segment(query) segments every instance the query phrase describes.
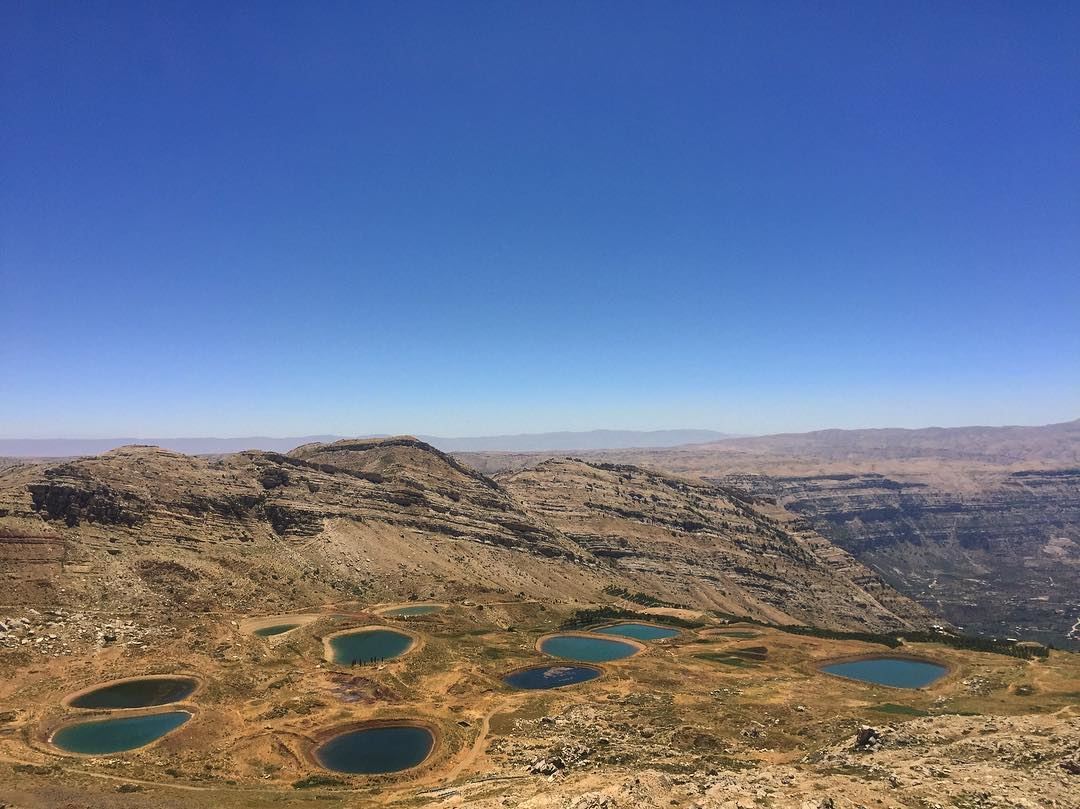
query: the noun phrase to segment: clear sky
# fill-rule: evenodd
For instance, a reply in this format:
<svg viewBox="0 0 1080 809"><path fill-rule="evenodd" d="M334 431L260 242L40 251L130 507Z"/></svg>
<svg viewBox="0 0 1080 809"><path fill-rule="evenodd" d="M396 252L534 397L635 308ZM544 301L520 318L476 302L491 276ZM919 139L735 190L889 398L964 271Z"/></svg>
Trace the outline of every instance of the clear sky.
<svg viewBox="0 0 1080 809"><path fill-rule="evenodd" d="M676 2L123 2L7 0L0 7L0 435L7 437L417 433L468 435L561 429L702 427L749 433L828 427L1043 423L1080 417L1080 3Z"/></svg>

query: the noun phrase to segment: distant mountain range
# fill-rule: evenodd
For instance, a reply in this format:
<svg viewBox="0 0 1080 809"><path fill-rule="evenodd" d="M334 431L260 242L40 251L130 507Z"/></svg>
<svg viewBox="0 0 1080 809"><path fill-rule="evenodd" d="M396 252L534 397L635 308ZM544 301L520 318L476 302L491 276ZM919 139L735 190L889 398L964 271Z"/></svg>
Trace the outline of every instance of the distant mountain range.
<svg viewBox="0 0 1080 809"><path fill-rule="evenodd" d="M585 451L575 454L586 462L637 466L696 478L773 502L877 572L891 585L957 626L987 636L1022 637L1080 650L1080 639L1068 639L1080 613L1080 420L1040 426L833 430L732 439L675 447ZM458 453L461 461L485 473L504 476L553 462L559 452Z"/></svg>
<svg viewBox="0 0 1080 809"><path fill-rule="evenodd" d="M431 436L418 436L423 440L445 452L507 451L512 452L563 451L627 448L659 448L711 442L736 437L732 435L710 430L681 429L677 430L638 431L598 430L582 432L559 432L463 438L443 438Z"/></svg>
<svg viewBox="0 0 1080 809"><path fill-rule="evenodd" d="M734 437L714 430L681 430L633 431L597 430L582 432L559 432L478 437L448 438L421 435L417 437L445 452L529 452L574 451L638 448L660 448L722 440ZM94 456L122 446L139 444L151 445L191 455L232 453L244 450L287 452L298 446L311 443L330 443L344 436L314 435L278 438L261 436L233 438L132 438L76 439L0 439L0 457L27 457L32 458ZM369 435L364 438L386 437L382 435Z"/></svg>
<svg viewBox="0 0 1080 809"><path fill-rule="evenodd" d="M854 464L888 464L891 472L897 463L924 464L921 471L954 469L948 465L981 463L995 466L1038 463L1080 468L1080 419L1067 422L1040 426L969 427L906 429L895 428L843 430L839 429L749 437L727 436L721 439L691 440L667 446L641 444L631 447L577 448L591 460L632 464L684 474L708 476L748 472L778 475L846 471ZM488 450L462 459L486 473L525 468L561 453L555 450ZM455 448L455 453L471 452Z"/></svg>

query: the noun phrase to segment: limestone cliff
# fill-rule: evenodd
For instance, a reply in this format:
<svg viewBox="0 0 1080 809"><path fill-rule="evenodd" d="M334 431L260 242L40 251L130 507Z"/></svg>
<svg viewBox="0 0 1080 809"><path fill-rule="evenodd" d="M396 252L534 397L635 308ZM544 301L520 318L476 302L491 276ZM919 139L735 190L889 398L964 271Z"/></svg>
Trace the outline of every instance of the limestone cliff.
<svg viewBox="0 0 1080 809"><path fill-rule="evenodd" d="M815 530L870 565L901 591L914 596L929 609L959 625L993 635L1034 638L1059 645L1068 644L1067 634L1080 612L1080 468L979 472L962 487L915 475L839 474L776 477L745 475L718 477L718 482L775 499Z"/></svg>
<svg viewBox="0 0 1080 809"><path fill-rule="evenodd" d="M487 590L559 601L607 602L616 588L649 593L662 600L783 622L878 630L928 624L932 618L822 536L732 490L627 467L605 468L567 460L497 482L412 437L305 445L288 454L245 452L215 458L193 457L149 447L126 447L101 456L51 464L28 464L0 470L0 540L6 587L14 604L107 605L128 609L269 611L350 598L365 600L412 596L454 598Z"/></svg>

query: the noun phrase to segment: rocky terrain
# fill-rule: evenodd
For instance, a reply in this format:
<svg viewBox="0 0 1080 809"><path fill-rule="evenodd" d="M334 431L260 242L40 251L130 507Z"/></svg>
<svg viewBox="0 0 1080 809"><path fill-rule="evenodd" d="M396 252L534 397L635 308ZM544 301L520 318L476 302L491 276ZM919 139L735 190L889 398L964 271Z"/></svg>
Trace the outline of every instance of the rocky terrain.
<svg viewBox="0 0 1080 809"><path fill-rule="evenodd" d="M725 484L774 499L825 536L882 574L888 582L935 612L967 630L1000 637L1020 637L1060 645L1070 645L1068 634L1080 611L1080 468L983 473L973 491L958 492L924 481L919 475L841 474L787 477L734 475L721 478Z"/></svg>
<svg viewBox="0 0 1080 809"><path fill-rule="evenodd" d="M605 676L584 685L544 692L514 691L499 682L504 672L539 661L531 642L566 618L566 607L491 599L449 606L441 614L397 621L424 640L420 652L364 671L323 663L320 637L337 628L379 620L359 604L329 605L289 638L270 643L247 632L236 615L177 617L168 633L54 658L37 654L21 667L0 669L0 801L9 809L72 809L407 806L560 809L635 809L639 807L694 809L929 807L1073 807L1080 770L1080 656L1059 652L1035 661L919 643L906 650L946 664L952 673L928 688L905 691L826 676L817 669L825 661L883 650L872 643L831 640L709 618L632 658L605 665ZM158 744L127 753L95 757L67 757L46 743L48 730L72 714L60 704L64 695L118 675L184 672L204 683L189 705L196 718ZM310 740L322 729L358 719L421 716L439 730L439 747L425 765L397 776L353 777L321 772L309 759ZM757 652L738 666L722 661L750 643Z"/></svg>
<svg viewBox="0 0 1080 809"><path fill-rule="evenodd" d="M883 585L880 579L811 531L791 531L785 522L724 489L633 470L614 472L567 463L498 483L414 438L307 444L287 454L247 452L210 460L146 447L123 448L95 458L12 467L0 473L0 543L7 605L132 612L151 610L275 612L342 598L455 597L481 589L548 600L597 600L610 587L644 590L664 600L787 622L874 629L929 624L929 614ZM576 514L557 513L550 503L566 496L583 505Z"/></svg>
<svg viewBox="0 0 1080 809"><path fill-rule="evenodd" d="M928 626L934 617L919 610L851 556L788 518L784 512L742 496L733 488L687 480L630 466L594 464L573 460L551 460L534 468L497 478L531 515L553 526L592 556L601 558L636 590L655 591L660 580L677 603L717 609L738 615L766 615L771 620L819 624L822 608L832 611L834 621L876 629L911 621ZM823 606L823 595L839 587L850 594Z"/></svg>
<svg viewBox="0 0 1080 809"><path fill-rule="evenodd" d="M571 797L536 796L515 805L534 808L611 809L642 807L653 809L674 805L703 809L755 809L762 806L825 809L878 806L956 807L1075 807L1077 738L1080 734L1080 719L1060 717L948 717L863 727L837 743L795 762L733 772L674 774L653 768L622 779L582 778L577 789L593 786ZM557 779L588 765L596 751L586 746L570 744L554 748L552 756L538 760L533 769ZM573 714L560 721L566 733L581 721ZM471 805L493 807L507 805L495 800Z"/></svg>
<svg viewBox="0 0 1080 809"><path fill-rule="evenodd" d="M1075 793L1080 657L1063 651L1032 659L953 648L927 635L897 645L896 638L936 619L816 529L788 500L805 492L743 477L708 480L624 465L563 459L489 477L412 437L308 444L289 453L251 452L201 459L148 447L128 447L93 458L11 465L0 471L0 804L7 809L226 809L268 806L431 806L614 809L621 807L1066 807ZM149 746L110 756L69 756L50 743L52 730L74 718L64 696L119 676L184 675L200 685L183 706L193 719ZM603 675L582 685L540 692L511 689L504 674L543 661L537 638L612 613L673 625L680 633L603 667ZM393 776L347 776L322 770L311 757L316 738L347 722L418 718L434 727L438 744L423 765ZM819 670L827 662L885 652L933 659L949 673L927 689L904 691L836 678ZM352 628L388 624L406 627L416 642L411 653L360 669L326 661L326 637ZM385 609L419 600L442 605L434 614L400 619ZM254 632L291 616L297 629L268 639ZM889 632L872 636L806 631L787 624ZM735 614L764 623L732 623Z"/></svg>
<svg viewBox="0 0 1080 809"><path fill-rule="evenodd" d="M1079 649L1071 629L1080 617L1080 420L1043 427L965 428L914 430L829 430L812 433L734 439L676 448L579 453L587 461L641 465L708 482L777 503L796 521L795 525L821 535L868 566L899 591L919 601L928 610L970 631L997 637L1021 637ZM461 455L465 461L493 474L528 469L550 460L550 454L485 453Z"/></svg>

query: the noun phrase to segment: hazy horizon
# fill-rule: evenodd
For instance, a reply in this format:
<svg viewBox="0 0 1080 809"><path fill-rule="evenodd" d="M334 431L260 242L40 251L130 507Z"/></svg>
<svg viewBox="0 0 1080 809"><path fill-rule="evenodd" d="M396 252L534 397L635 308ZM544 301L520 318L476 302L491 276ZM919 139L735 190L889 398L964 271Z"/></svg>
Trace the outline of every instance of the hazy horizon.
<svg viewBox="0 0 1080 809"><path fill-rule="evenodd" d="M89 433L67 434L61 433L21 435L0 433L0 441L96 441L126 439L137 441L162 440L231 440L256 439L285 440L295 438L366 438L408 435L453 441L496 437L503 438L516 438L565 434L582 435L601 433L634 433L644 435L655 433L696 432L711 433L728 438L756 437L792 433L802 433L835 430L855 431L859 430L894 429L912 430L968 428L1038 427L1066 423L1077 420L1080 416L1074 414L1044 421L1030 422L1019 421L994 423L971 421L963 421L956 423L859 424L849 425L827 424L800 429L780 429L751 432L700 426L622 428L600 427L586 427L581 429L515 430L504 432L475 433L467 435L440 435L424 430L411 429L391 430L347 430L343 431L301 430L292 433L256 432L228 434L216 433L158 434L144 433L140 435L127 431L98 434Z"/></svg>
<svg viewBox="0 0 1080 809"><path fill-rule="evenodd" d="M1050 426L1080 420L1074 417L1038 423L1018 423L986 424L982 423L905 425L885 424L853 426L824 426L803 430L783 430L755 433L747 433L696 427L630 429L592 428L580 430L524 431L493 434L460 436L435 435L422 430L405 430L394 432L378 431L324 432L317 431L301 432L294 435L279 434L217 435L127 435L120 433L112 435L36 435L26 436L0 435L0 441L12 442L25 441L108 441L120 440L143 441L165 440L170 441L202 440L211 441L235 441L263 439L272 441L303 440L338 440L346 438L379 438L410 435L426 440L431 439L450 441L484 440L494 438L523 438L566 435L583 436L606 434L621 434L645 436L672 433L710 433L717 437L709 440L761 437L785 434L796 434L837 430L841 431L886 430L895 429L915 431L933 429L1035 427Z"/></svg>

